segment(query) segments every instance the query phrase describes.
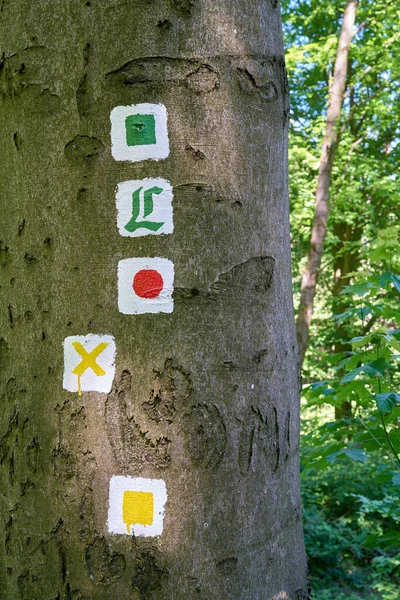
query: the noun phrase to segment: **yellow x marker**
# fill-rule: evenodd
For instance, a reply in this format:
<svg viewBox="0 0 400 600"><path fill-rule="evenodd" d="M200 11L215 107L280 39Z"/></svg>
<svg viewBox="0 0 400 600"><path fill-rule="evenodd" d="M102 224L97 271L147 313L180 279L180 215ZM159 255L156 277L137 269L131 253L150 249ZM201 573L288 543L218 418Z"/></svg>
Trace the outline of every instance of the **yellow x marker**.
<svg viewBox="0 0 400 600"><path fill-rule="evenodd" d="M109 344L104 342L97 345L91 352L87 352L87 351L80 342L74 341L72 344L77 353L82 357L82 361L76 366L72 372L78 376L78 394L81 395L81 389L80 380L83 373L90 367L96 375L101 376L105 375L106 373L103 368L99 366L96 362L96 358L102 353Z"/></svg>

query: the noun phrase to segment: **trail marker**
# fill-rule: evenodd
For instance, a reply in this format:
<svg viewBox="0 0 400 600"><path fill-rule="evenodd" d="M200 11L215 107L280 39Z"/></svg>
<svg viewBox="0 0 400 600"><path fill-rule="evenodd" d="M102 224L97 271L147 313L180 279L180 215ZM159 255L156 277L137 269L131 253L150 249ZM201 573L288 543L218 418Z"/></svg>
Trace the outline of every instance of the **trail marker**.
<svg viewBox="0 0 400 600"><path fill-rule="evenodd" d="M144 103L135 105L115 107L111 112L111 151L114 159L120 161L140 161L148 159L158 160L166 158L169 154L169 145L167 125L167 112L165 106L161 104Z"/></svg>
<svg viewBox="0 0 400 600"><path fill-rule="evenodd" d="M172 203L173 195L171 183L161 178L146 178L142 180L126 181L119 184L116 195L117 213L117 226L121 235L127 237L138 237L142 236L168 234L173 232L173 218Z"/></svg>
<svg viewBox="0 0 400 600"><path fill-rule="evenodd" d="M118 266L118 305L120 313L129 314L160 313L171 313L173 309L173 297L174 265L169 259L156 257L154 258L132 258L121 260Z"/></svg>
<svg viewBox="0 0 400 600"><path fill-rule="evenodd" d="M127 477L122 476L113 476L110 481L109 494L108 527L110 533L140 536L157 536L162 534L163 529L164 509L167 498L166 486L163 480Z"/></svg>
<svg viewBox="0 0 400 600"><path fill-rule="evenodd" d="M64 389L73 392L78 392L80 396L83 391L95 391L107 393L110 392L115 373L115 357L116 351L114 338L109 335L101 335L89 334L85 336L71 336L64 339L64 370L63 385Z"/></svg>

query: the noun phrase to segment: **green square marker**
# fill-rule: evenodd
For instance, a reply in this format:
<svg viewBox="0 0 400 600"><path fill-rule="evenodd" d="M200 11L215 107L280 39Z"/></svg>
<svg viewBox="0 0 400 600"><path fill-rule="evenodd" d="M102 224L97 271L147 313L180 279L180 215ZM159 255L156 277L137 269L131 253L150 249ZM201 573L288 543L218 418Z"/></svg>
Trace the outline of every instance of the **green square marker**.
<svg viewBox="0 0 400 600"><path fill-rule="evenodd" d="M136 114L134 115L130 115L125 119L126 137L127 145L130 146L147 145L156 144L155 119L154 115L150 114Z"/></svg>

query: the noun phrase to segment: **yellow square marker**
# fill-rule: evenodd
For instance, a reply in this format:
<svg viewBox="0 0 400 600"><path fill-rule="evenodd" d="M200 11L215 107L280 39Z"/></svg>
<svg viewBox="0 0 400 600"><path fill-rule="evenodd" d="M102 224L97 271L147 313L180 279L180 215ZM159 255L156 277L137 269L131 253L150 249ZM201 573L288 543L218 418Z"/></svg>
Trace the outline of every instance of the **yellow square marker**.
<svg viewBox="0 0 400 600"><path fill-rule="evenodd" d="M125 491L123 497L123 521L127 527L128 533L130 533L132 525L152 525L154 516L154 496L152 492L132 491Z"/></svg>

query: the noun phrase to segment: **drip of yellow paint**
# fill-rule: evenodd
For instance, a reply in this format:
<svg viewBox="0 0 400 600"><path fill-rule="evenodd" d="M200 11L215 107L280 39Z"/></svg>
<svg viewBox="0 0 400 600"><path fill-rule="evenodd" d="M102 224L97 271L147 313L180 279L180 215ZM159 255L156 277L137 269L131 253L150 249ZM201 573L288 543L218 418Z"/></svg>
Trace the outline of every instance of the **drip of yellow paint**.
<svg viewBox="0 0 400 600"><path fill-rule="evenodd" d="M82 395L81 388L81 374L79 374L77 375L78 381L78 395L80 396Z"/></svg>

